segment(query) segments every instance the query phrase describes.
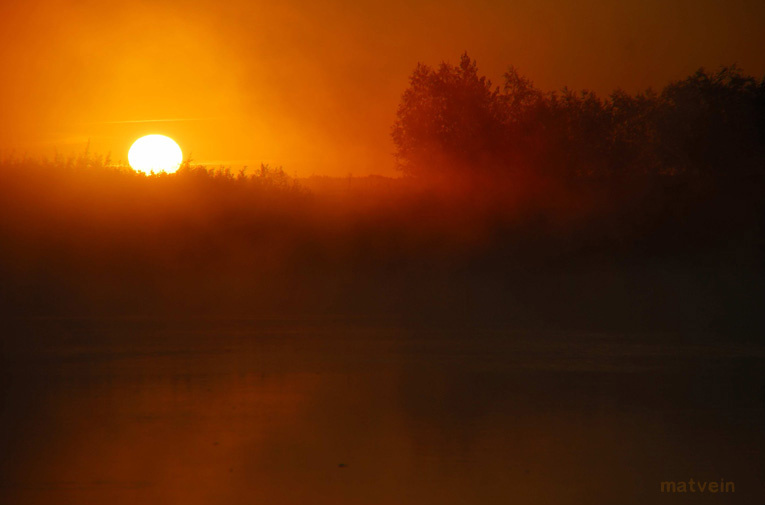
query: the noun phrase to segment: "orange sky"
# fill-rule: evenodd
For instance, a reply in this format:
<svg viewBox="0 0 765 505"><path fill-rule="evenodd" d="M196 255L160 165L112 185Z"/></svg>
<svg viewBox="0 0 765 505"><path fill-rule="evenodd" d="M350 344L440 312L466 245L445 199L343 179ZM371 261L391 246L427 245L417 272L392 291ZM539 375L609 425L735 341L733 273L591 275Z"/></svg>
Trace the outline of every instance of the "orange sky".
<svg viewBox="0 0 765 505"><path fill-rule="evenodd" d="M443 59L455 62L465 49L496 83L509 63L544 89L589 88L603 93L617 87L633 91L685 76L701 66L713 68L734 62L758 78L765 74L765 3L760 0L625 0L621 1L589 0L427 0L344 0L260 2L256 0L124 1L5 0L0 3L0 112L0 153L40 155L82 151L90 138L91 150L125 162L131 141L143 134L160 133L173 137L195 161L238 166L271 162L296 175L394 174L390 130L398 100L417 61L435 65Z"/></svg>

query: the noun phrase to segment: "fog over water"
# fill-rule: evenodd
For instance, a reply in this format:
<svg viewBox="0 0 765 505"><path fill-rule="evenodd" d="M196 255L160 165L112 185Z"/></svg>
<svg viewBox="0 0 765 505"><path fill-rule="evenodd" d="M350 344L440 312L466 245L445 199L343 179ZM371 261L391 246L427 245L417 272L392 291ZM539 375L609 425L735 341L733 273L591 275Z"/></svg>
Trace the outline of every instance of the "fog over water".
<svg viewBox="0 0 765 505"><path fill-rule="evenodd" d="M666 342L665 336L473 328L427 329L354 319L315 318L303 320L253 319L246 320L50 319L21 324L3 344L1 437L0 502L17 504L196 503L344 504L501 503L677 503L678 496L660 492L660 481L734 481L736 493L725 496L695 493L699 502L749 503L762 496L765 446L763 395L765 348L753 343L722 343L693 335L693 340Z"/></svg>

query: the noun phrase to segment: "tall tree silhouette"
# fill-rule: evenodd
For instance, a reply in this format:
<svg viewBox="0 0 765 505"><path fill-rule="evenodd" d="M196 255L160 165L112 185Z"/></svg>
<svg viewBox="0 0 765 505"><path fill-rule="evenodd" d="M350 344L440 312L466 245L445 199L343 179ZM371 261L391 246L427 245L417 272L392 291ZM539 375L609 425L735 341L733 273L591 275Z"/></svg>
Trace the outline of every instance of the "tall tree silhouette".
<svg viewBox="0 0 765 505"><path fill-rule="evenodd" d="M476 62L464 53L457 67L443 62L436 71L425 64L418 64L410 79L410 85L403 94L392 132L399 167L405 174L416 175L446 173L456 174L460 171L474 171L488 165L495 165L501 161L496 159L505 140L507 117L504 96L485 76L479 76Z"/></svg>

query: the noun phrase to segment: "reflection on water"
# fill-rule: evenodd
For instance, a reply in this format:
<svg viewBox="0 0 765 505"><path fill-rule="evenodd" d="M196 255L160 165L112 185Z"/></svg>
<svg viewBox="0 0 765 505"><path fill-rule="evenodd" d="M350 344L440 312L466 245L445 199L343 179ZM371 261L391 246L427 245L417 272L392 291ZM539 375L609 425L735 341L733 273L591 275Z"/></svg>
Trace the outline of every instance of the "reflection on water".
<svg viewBox="0 0 765 505"><path fill-rule="evenodd" d="M668 344L659 338L487 331L426 331L323 322L299 325L264 321L187 323L52 321L21 325L3 340L0 504L274 504L510 504L676 503L690 499L658 492L661 480L734 480L736 494L693 496L693 503L753 503L764 495L765 411L762 404L764 349L744 344Z"/></svg>

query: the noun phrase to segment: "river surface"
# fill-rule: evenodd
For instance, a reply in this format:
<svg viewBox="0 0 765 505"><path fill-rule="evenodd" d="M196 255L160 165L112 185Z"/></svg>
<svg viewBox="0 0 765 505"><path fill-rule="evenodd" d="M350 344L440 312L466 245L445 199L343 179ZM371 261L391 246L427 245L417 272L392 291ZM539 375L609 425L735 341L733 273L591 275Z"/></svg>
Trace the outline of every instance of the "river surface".
<svg viewBox="0 0 765 505"><path fill-rule="evenodd" d="M471 328L427 329L348 320L71 320L17 321L4 330L0 374L0 503L21 505L222 504L306 505L547 504L565 505L693 503L761 504L765 496L765 348L756 344L663 335L631 335ZM661 493L660 482L734 482L734 493Z"/></svg>

